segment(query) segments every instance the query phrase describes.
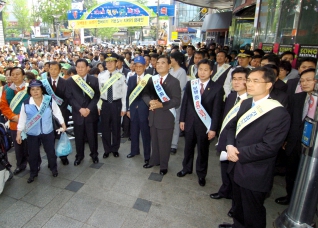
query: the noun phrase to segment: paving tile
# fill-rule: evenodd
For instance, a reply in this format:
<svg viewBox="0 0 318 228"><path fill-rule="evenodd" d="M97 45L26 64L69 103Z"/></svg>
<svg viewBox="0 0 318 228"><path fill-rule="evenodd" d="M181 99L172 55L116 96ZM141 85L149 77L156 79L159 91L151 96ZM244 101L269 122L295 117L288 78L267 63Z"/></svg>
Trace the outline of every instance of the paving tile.
<svg viewBox="0 0 318 228"><path fill-rule="evenodd" d="M32 183L33 184L28 184L26 179L22 178L18 178L14 177L15 178L8 182L7 181L2 194L9 196L16 199L20 199L31 191L37 186Z"/></svg>
<svg viewBox="0 0 318 228"><path fill-rule="evenodd" d="M62 191L62 189L51 186L43 185L39 185L26 195L21 200L31 204L39 207L43 207L46 205Z"/></svg>
<svg viewBox="0 0 318 228"><path fill-rule="evenodd" d="M114 185L111 190L117 192L133 196L138 197L139 194L144 184L147 180L144 178L137 176L133 174L128 173L124 175L121 175Z"/></svg>
<svg viewBox="0 0 318 228"><path fill-rule="evenodd" d="M73 180L70 184L65 187L65 189L69 190L70 191L77 192L84 184L80 182L74 181Z"/></svg>
<svg viewBox="0 0 318 228"><path fill-rule="evenodd" d="M122 144L127 142L129 140L126 138L121 138L121 142Z"/></svg>
<svg viewBox="0 0 318 228"><path fill-rule="evenodd" d="M27 173L28 175L30 171L27 169L26 169L20 173L14 176L19 177L23 177L27 175ZM13 173L14 170L15 169L11 169Z"/></svg>
<svg viewBox="0 0 318 228"><path fill-rule="evenodd" d="M30 220L29 221L23 228L35 228L44 226L57 212L60 208L64 206L65 203L69 201L69 200L74 194L74 193L67 190L61 190L61 192L50 202L37 214Z"/></svg>
<svg viewBox="0 0 318 228"><path fill-rule="evenodd" d="M1 194L0 197L0 206L1 204L0 211L0 215L1 217L1 213L5 212L5 211L17 201L16 199L10 197L3 194Z"/></svg>
<svg viewBox="0 0 318 228"><path fill-rule="evenodd" d="M84 170L80 175L76 177L75 181L83 183L86 183L98 170L99 169L92 168L88 168Z"/></svg>
<svg viewBox="0 0 318 228"><path fill-rule="evenodd" d="M32 218L36 214L40 211L40 208L27 203L22 201L18 201L15 203L4 212L0 215L0 222L1 226L6 228L21 227Z"/></svg>
<svg viewBox="0 0 318 228"><path fill-rule="evenodd" d="M47 160L47 155L45 155L40 158Z"/></svg>
<svg viewBox="0 0 318 228"><path fill-rule="evenodd" d="M163 174L162 176L161 174L152 172L149 177L148 179L151 180L159 182L161 182L163 178Z"/></svg>
<svg viewBox="0 0 318 228"><path fill-rule="evenodd" d="M59 215L57 214L44 225L43 228L59 228L63 227L72 228L81 228L83 225L84 224L80 222L70 218L66 217L62 215Z"/></svg>
<svg viewBox="0 0 318 228"><path fill-rule="evenodd" d="M144 199L138 198L135 203L133 207L133 208L138 210L141 211L148 213L150 209L152 202Z"/></svg>
<svg viewBox="0 0 318 228"><path fill-rule="evenodd" d="M57 213L71 218L82 222L86 222L87 220L100 204L101 200L92 197L86 194L82 193L76 193Z"/></svg>
<svg viewBox="0 0 318 228"><path fill-rule="evenodd" d="M100 162L96 164L93 163L93 164L89 166L90 168L99 169L101 169L99 168L105 164Z"/></svg>
<svg viewBox="0 0 318 228"><path fill-rule="evenodd" d="M107 190L110 190L114 185L120 177L123 174L113 170L109 169L105 170L105 166L107 166L107 164L105 164L97 171L85 184L99 188Z"/></svg>

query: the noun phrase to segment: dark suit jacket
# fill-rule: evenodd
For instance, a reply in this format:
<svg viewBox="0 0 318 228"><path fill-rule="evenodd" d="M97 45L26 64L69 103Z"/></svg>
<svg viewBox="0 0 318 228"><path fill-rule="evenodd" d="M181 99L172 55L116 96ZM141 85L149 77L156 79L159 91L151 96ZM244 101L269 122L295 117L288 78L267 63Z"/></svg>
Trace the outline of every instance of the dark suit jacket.
<svg viewBox="0 0 318 228"><path fill-rule="evenodd" d="M299 82L300 78L296 78L292 79L289 79L287 82L287 86L288 86L287 90L287 94L290 96L291 96L296 93L295 92L295 91Z"/></svg>
<svg viewBox="0 0 318 228"><path fill-rule="evenodd" d="M72 117L75 123L79 125L83 124L84 120L84 117L80 114L79 110L82 108L87 108L90 110L90 114L86 117L86 121L89 122L93 122L98 120L98 116L97 103L99 101L100 95L98 80L95 76L87 75L86 82L94 91L95 93L93 98L92 99L86 94L85 93L85 97L82 90L75 82L72 78L67 79L67 83L66 96L70 103L72 107Z"/></svg>
<svg viewBox="0 0 318 228"><path fill-rule="evenodd" d="M282 80L278 79L274 84L273 88L274 87L276 89L278 89L284 92L286 92L288 88L288 85L284 82Z"/></svg>
<svg viewBox="0 0 318 228"><path fill-rule="evenodd" d="M288 93L282 92L284 91L278 89L274 87L270 94L270 97L275 100L279 101L284 107L288 109L288 97L290 97L286 94Z"/></svg>
<svg viewBox="0 0 318 228"><path fill-rule="evenodd" d="M151 127L153 126L158 129L174 129L174 123L175 119L173 115L169 109L174 108L179 108L181 101L181 91L180 84L179 80L175 78L169 73L162 86L170 100L163 103L163 108L156 109L155 111L149 111L149 126ZM142 97L145 103L149 106L149 102L156 99L160 100L154 88L153 82L152 78L150 78L144 90L145 90Z"/></svg>
<svg viewBox="0 0 318 228"><path fill-rule="evenodd" d="M142 98L143 91L140 93L132 103L129 107L129 97L130 95L137 85L137 76L136 74L133 76L131 76L128 82L127 96L126 101L127 111L130 111L130 118L132 121L134 120L136 115L138 114L138 116L141 121L143 120L147 120L149 115L149 108Z"/></svg>
<svg viewBox="0 0 318 228"><path fill-rule="evenodd" d="M145 71L145 75L148 74L152 75L156 75L159 73L156 71L157 70L152 67L151 67Z"/></svg>
<svg viewBox="0 0 318 228"><path fill-rule="evenodd" d="M131 71L130 70L124 67L123 68L122 72L125 76L125 78L127 78L127 74Z"/></svg>
<svg viewBox="0 0 318 228"><path fill-rule="evenodd" d="M194 64L193 64L189 65L189 66L187 70L187 75L190 75L191 77L191 72L190 71L192 67ZM198 71L195 75L196 78L198 78Z"/></svg>
<svg viewBox="0 0 318 228"><path fill-rule="evenodd" d="M226 79L228 73L231 68L230 66L218 79L216 82L216 83L221 85L222 86L223 86ZM213 72L211 76L211 80L213 77L217 72L217 65L214 65L213 68Z"/></svg>
<svg viewBox="0 0 318 228"><path fill-rule="evenodd" d="M55 93L59 98L63 99L63 102L59 107L62 113L64 120L67 121L70 114L70 112L67 108L67 107L69 104L68 100L66 96L66 92L67 84L66 80L60 77L59 76L58 82ZM51 77L47 79L53 90L52 84L53 84ZM66 123L65 123L66 125L68 124Z"/></svg>
<svg viewBox="0 0 318 228"><path fill-rule="evenodd" d="M194 64L194 55L193 55L190 60L188 65L187 70L189 69L189 66ZM186 62L188 57L185 57L185 62Z"/></svg>
<svg viewBox="0 0 318 228"><path fill-rule="evenodd" d="M290 129L287 138L287 142L285 151L288 156L294 152L297 153L301 153L301 140L304 126L304 122L302 118L304 106L307 94L306 92L302 92L300 93L294 94L290 97L289 108L289 112L291 116L291 120Z"/></svg>
<svg viewBox="0 0 318 228"><path fill-rule="evenodd" d="M232 122L228 132L227 145L234 145L239 151L238 157L239 159L236 163L234 169L234 181L241 187L254 191L265 192L269 192L272 186L274 174L275 161L279 150L283 144L288 132L290 124L290 117L286 109L282 107L278 107L268 112L245 127L236 137L235 135L237 122L242 115L248 111L251 107L253 98L250 98L243 101L237 115Z"/></svg>
<svg viewBox="0 0 318 228"><path fill-rule="evenodd" d="M229 127L231 124L231 122L229 122L225 128L223 130L220 136L219 137L218 145L217 146L217 152L226 151L227 135ZM228 113L233 107L237 98L237 92L232 92L234 93L230 93L225 102L224 111L222 121L223 123L224 119Z"/></svg>
<svg viewBox="0 0 318 228"><path fill-rule="evenodd" d="M202 95L201 99L201 103L204 108L212 119L212 123L209 130L213 131L217 131L222 117L222 108L221 108L223 101L224 92L223 87L210 80L205 89ZM182 102L180 118L180 122L185 122L185 130L186 132L190 131L191 127L194 126L206 131L206 127L205 126L197 114L195 110L194 106L190 81L187 83Z"/></svg>

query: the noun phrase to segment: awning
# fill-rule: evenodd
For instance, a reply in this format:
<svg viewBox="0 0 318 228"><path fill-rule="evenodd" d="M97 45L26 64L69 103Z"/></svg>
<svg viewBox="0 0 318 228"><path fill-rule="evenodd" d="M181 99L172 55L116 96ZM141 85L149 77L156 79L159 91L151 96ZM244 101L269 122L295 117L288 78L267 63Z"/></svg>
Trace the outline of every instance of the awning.
<svg viewBox="0 0 318 228"><path fill-rule="evenodd" d="M232 12L225 12L221 13L216 13L207 15L204 20L202 27L202 31L212 30L216 31L221 30L228 30L232 20Z"/></svg>

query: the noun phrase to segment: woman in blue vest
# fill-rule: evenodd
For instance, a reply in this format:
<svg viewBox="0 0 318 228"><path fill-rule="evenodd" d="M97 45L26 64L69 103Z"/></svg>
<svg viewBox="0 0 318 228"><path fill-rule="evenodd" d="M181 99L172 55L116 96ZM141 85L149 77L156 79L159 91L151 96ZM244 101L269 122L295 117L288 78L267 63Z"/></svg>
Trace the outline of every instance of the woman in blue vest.
<svg viewBox="0 0 318 228"><path fill-rule="evenodd" d="M39 167L38 167L40 156L40 142L42 142L45 151L47 155L49 166L52 172L53 177L57 177L58 174L57 169L57 158L55 154L54 143L55 138L52 120L52 112L62 125L61 131L65 131L66 128L62 114L56 102L49 96L45 94L46 92L40 80L34 80L30 82L27 92L31 97L23 102L21 109L18 127L17 136L16 140L19 145L22 141L22 138L25 132L27 136L27 140L29 152L29 156L30 176L27 182L30 183L34 181L34 178L38 176Z"/></svg>

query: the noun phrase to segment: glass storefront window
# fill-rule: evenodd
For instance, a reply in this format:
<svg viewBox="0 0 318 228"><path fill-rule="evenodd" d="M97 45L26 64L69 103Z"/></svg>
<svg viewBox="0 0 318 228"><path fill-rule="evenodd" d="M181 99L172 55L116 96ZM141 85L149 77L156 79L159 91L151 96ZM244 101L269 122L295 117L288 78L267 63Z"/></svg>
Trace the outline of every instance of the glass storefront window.
<svg viewBox="0 0 318 228"><path fill-rule="evenodd" d="M297 43L311 45L317 45L318 43L318 2L316 1L310 0L308 1L302 1L301 11L299 20L299 24L297 32L296 41Z"/></svg>
<svg viewBox="0 0 318 228"><path fill-rule="evenodd" d="M233 47L232 49L236 50L245 49L250 50L252 42L253 42L255 32L254 25L254 19L237 19L235 24L234 35L233 43Z"/></svg>

